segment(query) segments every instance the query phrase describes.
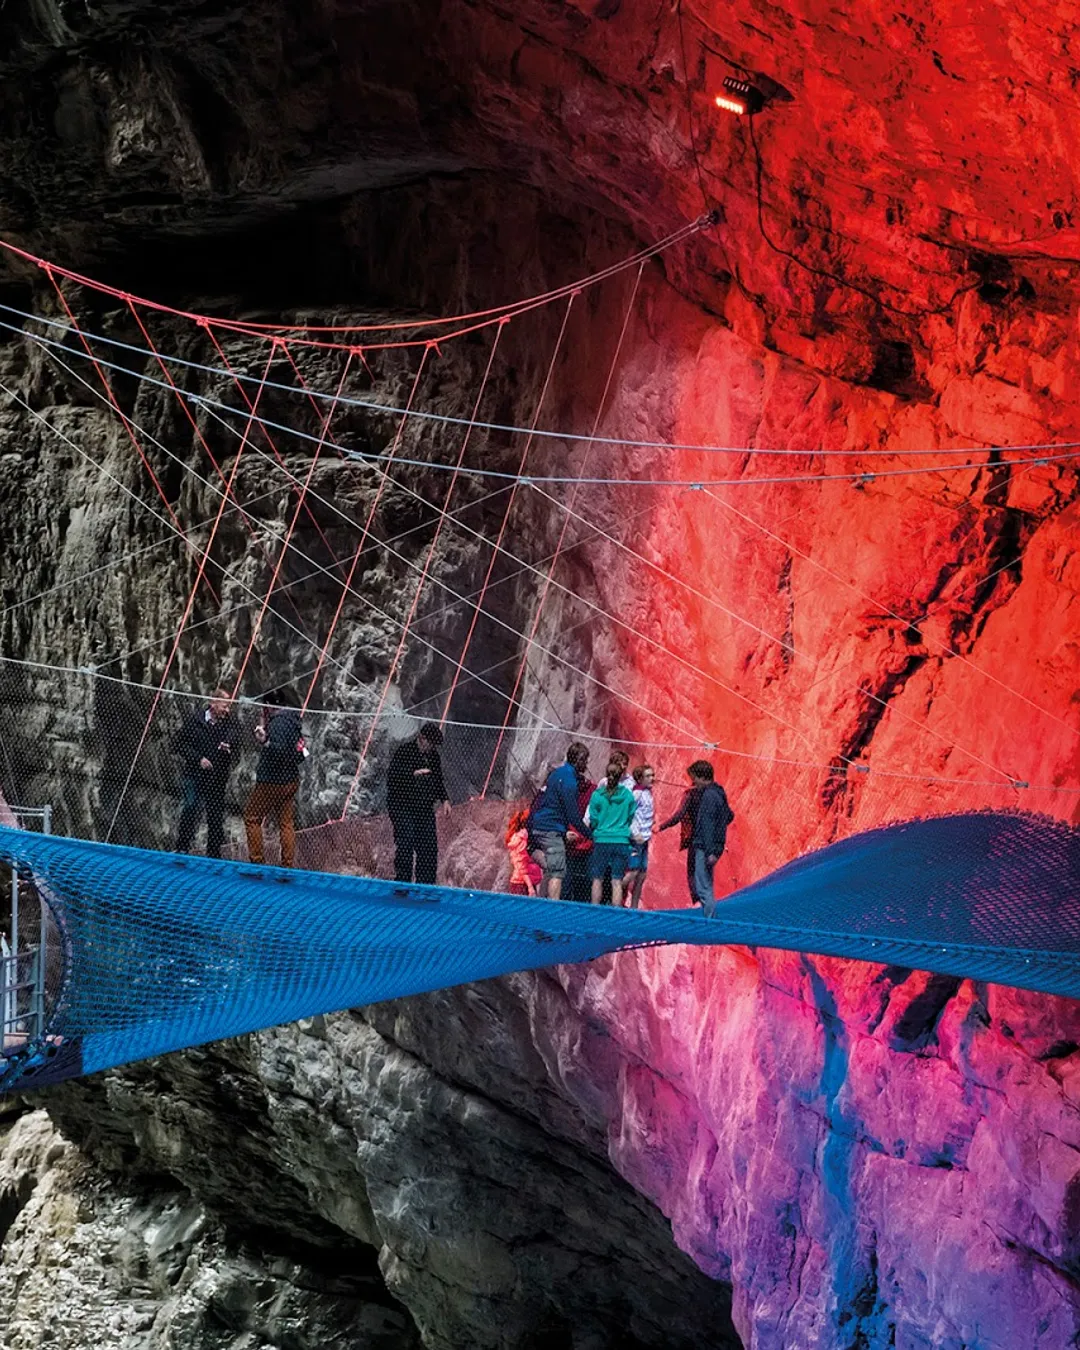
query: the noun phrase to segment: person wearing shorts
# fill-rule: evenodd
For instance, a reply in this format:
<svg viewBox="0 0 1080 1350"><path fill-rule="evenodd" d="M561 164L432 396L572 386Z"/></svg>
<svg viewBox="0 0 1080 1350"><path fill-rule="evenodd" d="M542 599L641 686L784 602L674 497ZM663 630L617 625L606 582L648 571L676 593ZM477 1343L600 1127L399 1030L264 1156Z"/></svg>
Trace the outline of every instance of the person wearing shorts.
<svg viewBox="0 0 1080 1350"><path fill-rule="evenodd" d="M624 888L629 908L639 908L648 867L649 847L654 827L655 813L653 794L654 770L651 765L641 764L633 770L633 794L636 806L631 825L631 840L627 873L624 877Z"/></svg>
<svg viewBox="0 0 1080 1350"><path fill-rule="evenodd" d="M560 899L567 869L566 834L571 828L586 838L593 833L583 820L578 803L578 778L588 770L588 748L580 742L573 742L568 749L565 763L552 770L532 807L529 830L533 845L533 857L542 869L543 891L550 899Z"/></svg>
<svg viewBox="0 0 1080 1350"><path fill-rule="evenodd" d="M631 823L636 807L634 795L621 781L626 767L624 759L614 755L607 766L606 779L593 793L588 810L593 836L593 847L590 857L591 903L599 905L602 901L604 879L611 876L611 904L621 907L623 879L628 869L631 837Z"/></svg>

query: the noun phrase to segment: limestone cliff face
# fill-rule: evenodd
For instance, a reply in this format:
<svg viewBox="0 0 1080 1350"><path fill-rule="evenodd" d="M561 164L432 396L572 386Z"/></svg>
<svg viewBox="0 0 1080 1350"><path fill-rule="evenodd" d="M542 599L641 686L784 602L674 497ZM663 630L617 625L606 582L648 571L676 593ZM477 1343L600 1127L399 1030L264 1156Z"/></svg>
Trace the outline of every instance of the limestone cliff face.
<svg viewBox="0 0 1080 1350"><path fill-rule="evenodd" d="M918 812L1023 807L1077 820L1077 476L1068 449L1077 439L1075 27L1065 8L860 7L857 14L753 4L401 4L107 5L90 11L47 1L0 15L0 227L15 241L165 299L247 315L469 308L571 280L717 205L724 222L644 271L601 430L615 438L740 447L726 454L545 446L545 471L724 482L707 489L613 487L528 496L517 529L541 559L576 512L537 638L554 655L526 669L525 704L614 739L648 740L670 806L691 747L710 743L739 817L720 873L729 888L840 834ZM1078 1013L1069 1002L811 957L724 950L653 952L339 1017L133 1071L55 1097L52 1113L85 1159L24 1116L7 1137L5 1274L36 1262L34 1226L49 1231L103 1328L116 1301L115 1345L219 1346L387 1344L727 1345L779 1348L1067 1347L1080 1331ZM2 421L4 605L52 586L99 554L164 538L10 403ZM177 551L157 570L95 582L79 599L4 614L5 655L79 663L165 637L187 572ZM575 310L570 342L556 365L546 424L581 431L592 425L630 295L623 281ZM3 378L145 496L128 448L96 404L20 338L0 350ZM513 341L496 396L507 421L529 422L558 328L550 313ZM463 806L447 848L448 880L497 881L497 822ZM64 1205L71 1194L100 1233L126 1231L150 1265L108 1287ZM18 716L55 739L56 771L69 781L82 721L29 687ZM775 97L751 128L716 114L709 96L731 70L754 74ZM356 613L350 657L363 685L378 687L395 632ZM476 381L482 350L451 351L431 406L453 409ZM142 390L138 411L194 467L200 453L160 395ZM41 312L49 292L29 269L0 262L0 302ZM659 849L651 903L682 903L678 858ZM327 746L315 797L334 799L355 748ZM15 1307L23 1345L53 1294L20 1282ZM538 577L527 572L507 593L515 627L534 615ZM361 510L371 487L327 469L325 492ZM439 564L467 590L484 558L464 547ZM239 533L221 553L233 576L262 576ZM374 561L368 581L395 610L402 571ZM1059 443L1015 467L978 447ZM431 666L416 652L402 677L403 697L423 690ZM331 1249L349 1257L333 1288L310 1285ZM220 630L213 664L246 640L241 616ZM518 760L539 762L556 747L518 733ZM71 820L87 820L96 804L69 786ZM278 639L273 659L298 670L304 652ZM187 483L185 507L204 519L212 503ZM356 424L351 431L385 445L392 427ZM493 629L493 660L517 655ZM193 655L184 677L211 678Z"/></svg>

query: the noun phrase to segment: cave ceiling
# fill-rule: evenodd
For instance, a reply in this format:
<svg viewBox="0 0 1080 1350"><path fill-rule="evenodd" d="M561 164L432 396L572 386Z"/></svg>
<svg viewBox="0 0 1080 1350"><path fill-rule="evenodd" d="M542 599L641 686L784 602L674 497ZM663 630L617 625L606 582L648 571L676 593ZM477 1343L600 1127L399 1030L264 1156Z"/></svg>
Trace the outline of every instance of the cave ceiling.
<svg viewBox="0 0 1080 1350"><path fill-rule="evenodd" d="M502 5L485 0L258 0L254 3L32 0L0 9L0 228L6 238L64 262L144 287L198 290L198 272L256 252L264 273L309 237L311 219L337 219L344 201L372 207L389 190L432 201L427 228L469 246L468 190L442 211L447 182L538 192L548 209L604 217L637 241L650 241L716 207L722 222L665 262L673 283L744 335L847 378L863 379L892 358L911 379L930 380L967 292L1007 315L1059 315L1070 308L1080 250L1073 118L1080 75L1080 23L1065 4L796 4L610 0ZM753 121L720 113L711 101L726 74L750 77L771 99Z"/></svg>

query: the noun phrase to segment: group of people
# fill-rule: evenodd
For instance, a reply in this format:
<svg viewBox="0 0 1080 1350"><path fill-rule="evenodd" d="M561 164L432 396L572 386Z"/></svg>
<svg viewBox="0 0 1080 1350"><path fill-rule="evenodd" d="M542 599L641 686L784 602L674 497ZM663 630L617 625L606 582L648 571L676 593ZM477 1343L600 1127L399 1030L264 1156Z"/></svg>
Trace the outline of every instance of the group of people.
<svg viewBox="0 0 1080 1350"><path fill-rule="evenodd" d="M206 817L206 855L220 859L224 842L227 784L239 742L240 730L229 693L218 688L206 705L186 717L172 745L181 759L182 801L176 846L178 852L191 852L201 818ZM435 808L450 809L439 754L443 735L437 724L425 723L415 738L400 745L391 758L387 780L387 807L394 834L396 880L435 884L438 853ZM259 752L254 783L245 801L243 816L249 860L257 865L264 862L264 823L269 819L279 831L281 866L295 866L296 837L295 808L301 766L310 753L303 735L301 713L289 691L283 691L253 729Z"/></svg>
<svg viewBox="0 0 1080 1350"><path fill-rule="evenodd" d="M708 760L697 760L688 767L689 786L676 813L657 826L655 819L653 766L643 762L630 771L629 758L622 750L611 754L601 783L589 779L589 747L577 740L568 747L565 762L552 770L531 804L515 813L506 829L511 865L510 893L640 908L654 834L679 825L691 900L709 916L715 911L714 869L725 848L727 829L735 816ZM396 881L435 884L438 861L436 812L450 810L441 761L442 731L436 723L424 723L414 738L399 745L390 759L386 787L387 809L394 835ZM201 816L207 820L207 856L220 858L224 841L227 784L239 740L239 726L229 694L219 688L206 706L190 713L173 742L182 764L182 800L177 841L178 852L191 852ZM253 728L259 753L254 782L242 810L250 862L264 862L263 822L271 819L279 832L282 867L295 866L295 805L301 767L308 756L299 708L286 690Z"/></svg>
<svg viewBox="0 0 1080 1350"><path fill-rule="evenodd" d="M221 688L215 691L207 707L192 712L185 719L173 743L181 761L182 801L176 851L190 853L201 817L206 816L206 856L220 858L225 836L226 790L235 752L239 745L239 726L229 694ZM270 817L278 828L282 867L293 867L295 862L295 803L301 766L309 754L303 735L300 712L287 690L254 727L254 739L260 748L254 783L244 804L243 815L249 859L256 864L264 861L263 823Z"/></svg>
<svg viewBox="0 0 1080 1350"><path fill-rule="evenodd" d="M588 779L589 750L582 742L573 742L567 750L565 763L552 770L530 807L517 812L508 824L506 840L511 859L511 892L639 908L649 864L649 852L654 833L680 825L680 844L687 854L687 878L691 901L711 917L715 910L714 869L726 846L727 830L735 816L708 760L697 760L687 768L689 784L678 810L667 820L656 826L653 793L655 771L650 764L640 764L629 773L629 757L621 750L611 754L602 784Z"/></svg>

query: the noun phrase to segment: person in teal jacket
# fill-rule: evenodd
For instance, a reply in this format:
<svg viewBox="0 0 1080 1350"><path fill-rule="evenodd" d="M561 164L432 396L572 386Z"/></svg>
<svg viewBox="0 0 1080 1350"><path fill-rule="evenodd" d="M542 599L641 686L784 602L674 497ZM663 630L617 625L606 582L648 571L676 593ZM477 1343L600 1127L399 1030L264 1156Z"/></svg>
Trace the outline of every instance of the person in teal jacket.
<svg viewBox="0 0 1080 1350"><path fill-rule="evenodd" d="M614 756L608 762L605 782L596 789L589 802L588 817L592 832L593 848L590 856L591 904L601 904L605 876L610 875L612 906L621 906L623 879L628 869L632 821L636 807L635 795L621 782L626 766L624 758Z"/></svg>

